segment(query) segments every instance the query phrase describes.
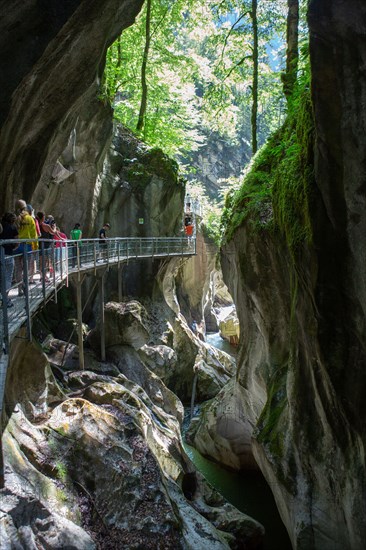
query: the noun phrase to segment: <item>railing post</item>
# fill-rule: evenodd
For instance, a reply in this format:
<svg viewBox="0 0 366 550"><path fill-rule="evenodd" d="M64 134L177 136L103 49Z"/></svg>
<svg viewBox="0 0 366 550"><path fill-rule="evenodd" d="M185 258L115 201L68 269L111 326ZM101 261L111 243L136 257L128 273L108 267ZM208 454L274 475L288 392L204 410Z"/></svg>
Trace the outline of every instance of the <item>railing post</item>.
<svg viewBox="0 0 366 550"><path fill-rule="evenodd" d="M119 302L122 302L122 278L123 266L119 264L118 267L118 294Z"/></svg>
<svg viewBox="0 0 366 550"><path fill-rule="evenodd" d="M63 279L63 252L64 248L62 243L64 242L61 239L59 242L60 244L59 249L59 253L60 271L60 280L62 283Z"/></svg>
<svg viewBox="0 0 366 550"><path fill-rule="evenodd" d="M80 271L80 250L79 243L80 242L76 241L76 247L77 263L77 267L79 273Z"/></svg>
<svg viewBox="0 0 366 550"><path fill-rule="evenodd" d="M99 285L100 315L100 335L101 339L100 343L101 347L101 361L106 361L105 340L105 325L104 302L104 278L105 272L103 272L98 280Z"/></svg>
<svg viewBox="0 0 366 550"><path fill-rule="evenodd" d="M45 254L44 243L45 242L41 241L41 267L42 291L44 303L46 303L46 259Z"/></svg>
<svg viewBox="0 0 366 550"><path fill-rule="evenodd" d="M93 247L94 263L94 273L96 276L96 271L97 257L96 242L94 239L93 243Z"/></svg>
<svg viewBox="0 0 366 550"><path fill-rule="evenodd" d="M1 286L2 304L3 318L3 341L1 342L5 354L8 354L9 350L9 335L8 312L7 300L6 277L6 260L4 247L0 245L0 274L1 278L0 282ZM2 350L0 350L0 355L1 357ZM5 385L5 379L4 382Z"/></svg>
<svg viewBox="0 0 366 550"><path fill-rule="evenodd" d="M84 358L83 339L82 316L82 304L81 289L82 281L78 279L76 284L77 296L77 314L78 336L79 360L79 365L81 370L84 370Z"/></svg>
<svg viewBox="0 0 366 550"><path fill-rule="evenodd" d="M69 250L69 243L67 240L65 248L66 257L65 261L66 273L66 285L68 288L69 274L69 256L68 258Z"/></svg>
<svg viewBox="0 0 366 550"><path fill-rule="evenodd" d="M31 316L30 307L29 292L28 269L28 254L27 250L28 244L24 243L23 250L23 281L25 300L26 317L27 335L30 342L32 340L31 329Z"/></svg>
<svg viewBox="0 0 366 550"><path fill-rule="evenodd" d="M54 290L54 298L56 305L57 303L57 294L56 275L56 267L55 248L55 243L53 240L51 244L52 250L52 260L51 264L52 270L52 275Z"/></svg>

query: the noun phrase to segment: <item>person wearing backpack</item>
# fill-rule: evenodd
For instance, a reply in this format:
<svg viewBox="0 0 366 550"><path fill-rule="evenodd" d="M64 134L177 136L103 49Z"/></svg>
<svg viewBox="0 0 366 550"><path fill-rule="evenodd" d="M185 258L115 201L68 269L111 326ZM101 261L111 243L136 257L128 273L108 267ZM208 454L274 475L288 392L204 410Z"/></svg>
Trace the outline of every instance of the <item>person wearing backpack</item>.
<svg viewBox="0 0 366 550"><path fill-rule="evenodd" d="M4 249L5 269L4 268L5 278L5 286L6 296L3 296L3 300L6 300L8 309L14 305L8 295L12 285L12 280L14 268L14 254L17 247L18 249L18 243L13 244L9 243L5 245L2 245ZM15 214L11 212L6 212L2 218L2 224L0 224L0 238L3 240L18 239L18 230L15 224L16 220ZM1 293L1 286L0 291Z"/></svg>

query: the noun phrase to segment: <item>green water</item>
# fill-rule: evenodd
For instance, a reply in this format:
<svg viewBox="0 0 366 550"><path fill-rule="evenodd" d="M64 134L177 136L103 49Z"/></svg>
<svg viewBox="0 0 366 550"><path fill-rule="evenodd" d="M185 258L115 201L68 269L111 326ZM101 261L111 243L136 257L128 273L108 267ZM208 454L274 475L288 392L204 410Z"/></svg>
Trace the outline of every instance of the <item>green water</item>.
<svg viewBox="0 0 366 550"><path fill-rule="evenodd" d="M227 340L225 340L220 336L219 332L215 333L207 333L206 336L206 342L211 345L226 352L234 357L236 356L236 348L230 344Z"/></svg>
<svg viewBox="0 0 366 550"><path fill-rule="evenodd" d="M202 456L196 449L184 442L185 451L197 468L204 476L209 483L232 504L239 510L260 522L265 528L265 534L263 550L291 550L291 544L286 530L279 515L272 493L263 475L259 472L236 472L228 470ZM235 357L236 349L220 337L219 333L210 333L205 336L208 343L226 352Z"/></svg>
<svg viewBox="0 0 366 550"><path fill-rule="evenodd" d="M215 463L205 458L194 448L184 442L184 447L186 452L197 468L204 476L209 483L232 504L239 510L259 521L265 528L266 532L264 540L263 550L291 550L291 546L287 532L281 520L272 494L269 487L261 473L253 472L235 472L227 470Z"/></svg>

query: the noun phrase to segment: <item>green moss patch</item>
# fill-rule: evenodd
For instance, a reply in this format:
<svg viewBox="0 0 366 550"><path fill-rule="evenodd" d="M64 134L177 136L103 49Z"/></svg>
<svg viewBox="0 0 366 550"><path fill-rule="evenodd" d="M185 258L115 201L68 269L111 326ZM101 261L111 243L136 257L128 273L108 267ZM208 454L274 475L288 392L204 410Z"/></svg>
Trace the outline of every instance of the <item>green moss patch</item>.
<svg viewBox="0 0 366 550"><path fill-rule="evenodd" d="M272 463L276 471L276 476L291 494L296 495L296 464L294 459L286 445L285 439L288 427L287 408L288 404L286 388L287 370L286 366L277 369L273 376L268 388L268 396L267 401L258 421L254 434L255 439L266 449L268 458Z"/></svg>
<svg viewBox="0 0 366 550"><path fill-rule="evenodd" d="M178 183L178 166L177 162L164 153L161 149L155 148L151 148L146 151L142 156L141 161L148 170L152 173L163 179L173 182Z"/></svg>
<svg viewBox="0 0 366 550"><path fill-rule="evenodd" d="M291 252L295 253L301 244L312 241L312 231L309 212L309 200L314 181L313 160L314 126L308 78L305 78L291 101L286 122L255 155L246 172L241 187L227 195L222 221L224 240L229 241L233 236L236 229L246 221L254 230L279 230L284 236Z"/></svg>

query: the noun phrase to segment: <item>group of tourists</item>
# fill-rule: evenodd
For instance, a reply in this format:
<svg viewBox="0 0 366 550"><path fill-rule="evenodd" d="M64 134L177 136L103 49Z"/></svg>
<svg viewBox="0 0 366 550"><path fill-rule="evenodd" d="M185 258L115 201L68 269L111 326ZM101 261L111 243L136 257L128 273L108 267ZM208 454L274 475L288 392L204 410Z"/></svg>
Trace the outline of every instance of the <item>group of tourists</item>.
<svg viewBox="0 0 366 550"><path fill-rule="evenodd" d="M55 269L60 268L61 262L65 262L68 237L58 226L53 216L40 211L35 214L33 207L22 199L15 202L15 211L5 213L2 217L0 225L0 240L8 241L22 239L30 241L22 243L8 243L3 245L5 262L3 262L5 278L3 274L0 280L5 287L0 289L1 294L6 293L7 306L12 308L13 304L9 296L9 291L13 286L17 286L19 296L24 294L24 252L29 254L27 263L28 285L36 285L35 277L37 270L46 282L50 281ZM102 257L106 255L106 234L111 225L107 222L99 232L99 238ZM70 240L77 241L82 240L82 231L80 223L76 223L70 233ZM70 245L70 253L72 261L72 267L75 267L78 254L79 243ZM36 253L42 248L42 254Z"/></svg>

